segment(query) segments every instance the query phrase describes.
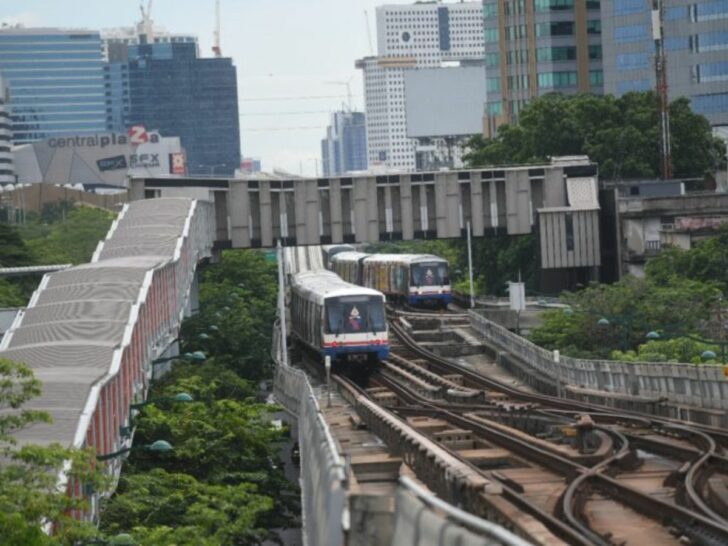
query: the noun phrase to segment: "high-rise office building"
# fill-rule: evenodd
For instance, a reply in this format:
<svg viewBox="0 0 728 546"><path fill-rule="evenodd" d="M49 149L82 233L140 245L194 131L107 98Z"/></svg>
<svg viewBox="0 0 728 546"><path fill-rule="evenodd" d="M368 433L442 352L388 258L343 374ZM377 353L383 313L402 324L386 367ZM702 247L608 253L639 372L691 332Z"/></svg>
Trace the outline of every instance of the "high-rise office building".
<svg viewBox="0 0 728 546"><path fill-rule="evenodd" d="M12 149L12 140L11 121L7 104L9 97L8 89L3 80L0 74L0 183L12 183L15 181L14 170L14 165Z"/></svg>
<svg viewBox="0 0 728 546"><path fill-rule="evenodd" d="M197 43L197 37L189 34L168 32L165 28L153 25L151 21L142 21L135 27L121 27L102 29L101 34L103 51L105 59L110 62L127 62L127 46L140 45L146 43Z"/></svg>
<svg viewBox="0 0 728 546"><path fill-rule="evenodd" d="M668 96L670 100L683 96L690 98L693 110L706 116L713 126L728 125L728 0L662 0L662 36L666 58ZM653 34L653 12L657 5L653 0L602 0L602 8L605 92L621 95L628 92L656 89L655 55L655 42Z"/></svg>
<svg viewBox="0 0 728 546"><path fill-rule="evenodd" d="M382 165L403 170L416 168L415 141L407 137L404 79L405 70L440 67L444 63L482 58L484 54L483 16L481 2L445 3L439 1L406 5L385 5L377 8L377 56L357 60L357 67L363 70L367 129L368 162L370 166Z"/></svg>
<svg viewBox="0 0 728 546"><path fill-rule="evenodd" d="M187 165L189 174L232 175L240 164L240 141L236 69L230 58L199 58L197 42L188 40L124 45L126 51L115 50L110 58L125 62L110 62L106 68L107 92L110 96L108 130L123 131L136 124L159 131L162 136L179 136L187 155Z"/></svg>
<svg viewBox="0 0 728 546"><path fill-rule="evenodd" d="M56 136L93 134L105 131L106 106L104 84L102 48L99 33L94 31L41 28L1 27L0 32L0 72L9 86L12 100L11 111L13 140L16 145Z"/></svg>
<svg viewBox="0 0 728 546"><path fill-rule="evenodd" d="M492 134L499 125L516 121L519 112L530 99L554 91L569 94L581 92L603 93L603 82L600 8L600 0L483 0L487 99L485 133Z"/></svg>
<svg viewBox="0 0 728 546"><path fill-rule="evenodd" d="M322 166L323 176L334 176L353 171L367 170L367 157L365 116L362 112L340 111L331 114L331 122L327 129L327 137L321 141L322 155Z"/></svg>

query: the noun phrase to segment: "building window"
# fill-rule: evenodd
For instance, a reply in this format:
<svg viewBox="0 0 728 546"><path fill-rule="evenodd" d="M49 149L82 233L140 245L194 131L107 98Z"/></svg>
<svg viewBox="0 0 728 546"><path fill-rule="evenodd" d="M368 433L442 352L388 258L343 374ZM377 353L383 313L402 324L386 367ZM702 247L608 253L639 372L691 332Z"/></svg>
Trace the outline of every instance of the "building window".
<svg viewBox="0 0 728 546"><path fill-rule="evenodd" d="M539 12L547 11L572 10L574 7L574 0L534 0L534 6L536 11Z"/></svg>
<svg viewBox="0 0 728 546"><path fill-rule="evenodd" d="M587 21L587 30L588 34L597 35L601 34L601 21L599 20L591 20Z"/></svg>
<svg viewBox="0 0 728 546"><path fill-rule="evenodd" d="M565 61L576 60L576 46L562 46L560 47L544 47L536 49L537 61L541 62L554 61Z"/></svg>
<svg viewBox="0 0 728 546"><path fill-rule="evenodd" d="M719 31L717 32L711 32L693 36L692 38L693 50L699 52L723 50L728 49L728 31Z"/></svg>
<svg viewBox="0 0 728 546"><path fill-rule="evenodd" d="M490 116L498 116L502 115L502 101L496 101L494 102L487 102L487 114Z"/></svg>
<svg viewBox="0 0 728 546"><path fill-rule="evenodd" d="M632 25L615 27L614 32L614 38L616 43L625 43L650 39L650 35L648 26L643 24L644 25Z"/></svg>
<svg viewBox="0 0 728 546"><path fill-rule="evenodd" d="M506 39L510 40L515 39L526 38L526 25L516 25L514 26L510 26L506 28Z"/></svg>
<svg viewBox="0 0 728 546"><path fill-rule="evenodd" d="M515 76L509 76L508 81L509 89L516 89L514 90L523 89L529 89L529 77L526 75L517 75Z"/></svg>
<svg viewBox="0 0 728 546"><path fill-rule="evenodd" d="M538 86L543 89L552 88L571 87L577 85L577 71L559 71L557 72L544 72L538 74Z"/></svg>
<svg viewBox="0 0 728 546"><path fill-rule="evenodd" d="M592 70L589 73L590 86L599 86L603 85L603 70Z"/></svg>
<svg viewBox="0 0 728 546"><path fill-rule="evenodd" d="M566 245L567 251L574 251L574 232L573 217L572 213L565 213L565 233Z"/></svg>
<svg viewBox="0 0 728 546"><path fill-rule="evenodd" d="M485 42L487 43L491 43L498 42L499 40L499 30L498 28L494 28L492 29L485 29Z"/></svg>
<svg viewBox="0 0 728 546"><path fill-rule="evenodd" d="M721 81L728 81L728 62L718 62L714 63L709 63L701 64L696 66L696 75L695 80L699 83Z"/></svg>
<svg viewBox="0 0 728 546"><path fill-rule="evenodd" d="M625 54L618 54L616 57L616 65L619 70L628 70L643 69L649 67L651 56L647 53L627 53Z"/></svg>
<svg viewBox="0 0 728 546"><path fill-rule="evenodd" d="M516 15L525 13L525 0L507 0L505 3L505 15Z"/></svg>
<svg viewBox="0 0 728 546"><path fill-rule="evenodd" d="M587 10L600 10L601 5L600 0L586 0L586 4Z"/></svg>
<svg viewBox="0 0 728 546"><path fill-rule="evenodd" d="M485 18L496 18L498 15L498 10L497 3L483 3L483 13Z"/></svg>
<svg viewBox="0 0 728 546"><path fill-rule="evenodd" d="M524 63L528 62L528 50L513 50L507 52L506 57L507 55L507 64L515 64Z"/></svg>
<svg viewBox="0 0 728 546"><path fill-rule="evenodd" d="M686 36L679 36L675 37L666 37L664 40L664 46L667 51L674 51L688 49L692 49L691 45L691 41L690 37Z"/></svg>
<svg viewBox="0 0 728 546"><path fill-rule="evenodd" d="M716 20L728 18L728 0L718 0L712 2L693 4L691 7L691 19L696 22L711 20Z"/></svg>
<svg viewBox="0 0 728 546"><path fill-rule="evenodd" d="M678 20L687 19L688 15L688 10L687 6L681 6L677 7L668 7L664 9L664 14L663 16L665 21L674 21Z"/></svg>
<svg viewBox="0 0 728 546"><path fill-rule="evenodd" d="M588 45L588 50L589 60L597 60L602 59L602 45Z"/></svg>
<svg viewBox="0 0 728 546"><path fill-rule="evenodd" d="M501 77L490 77L486 79L486 86L488 92L499 92L501 88Z"/></svg>
<svg viewBox="0 0 728 546"><path fill-rule="evenodd" d="M645 0L614 0L613 5L614 6L613 10L615 15L627 15L647 11L648 7Z"/></svg>
<svg viewBox="0 0 728 546"><path fill-rule="evenodd" d="M485 63L487 67L498 67L500 63L500 53L486 53L485 58Z"/></svg>
<svg viewBox="0 0 728 546"><path fill-rule="evenodd" d="M691 100L691 106L694 111L701 114L707 114L724 112L728 112L728 93L715 93L717 94L694 95Z"/></svg>
<svg viewBox="0 0 728 546"><path fill-rule="evenodd" d="M636 92L645 91L651 89L653 86L650 80L646 79L631 79L629 80L622 80L617 82L616 86L618 95L621 95L630 92Z"/></svg>
<svg viewBox="0 0 728 546"><path fill-rule="evenodd" d="M535 25L536 29L536 37L548 36L574 35L574 22L563 22L539 23Z"/></svg>

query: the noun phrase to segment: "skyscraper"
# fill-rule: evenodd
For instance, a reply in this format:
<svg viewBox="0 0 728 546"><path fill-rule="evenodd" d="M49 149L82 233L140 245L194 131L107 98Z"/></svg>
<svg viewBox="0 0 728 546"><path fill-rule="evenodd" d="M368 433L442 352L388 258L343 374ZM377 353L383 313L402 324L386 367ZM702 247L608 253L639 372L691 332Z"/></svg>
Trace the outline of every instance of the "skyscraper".
<svg viewBox="0 0 728 546"><path fill-rule="evenodd" d="M12 100L11 116L13 140L16 145L56 136L93 134L105 131L105 97L101 40L98 32L81 30L67 30L48 28L29 29L17 27L1 27L0 32L0 72L9 86Z"/></svg>
<svg viewBox="0 0 728 546"><path fill-rule="evenodd" d="M487 99L485 132L492 135L499 124L516 122L519 112L530 99L554 91L569 94L581 92L603 93L603 83L600 8L600 0L483 0Z"/></svg>
<svg viewBox="0 0 728 546"><path fill-rule="evenodd" d="M135 125L141 125L158 131L164 136L179 136L186 151L189 174L232 175L240 164L240 144L236 69L230 58L198 58L198 47L195 41L182 39L134 45L121 44L122 50L110 48L110 60L120 60L124 62L110 62L106 68L107 87L110 99L109 110L109 129L120 131Z"/></svg>
<svg viewBox="0 0 728 546"><path fill-rule="evenodd" d="M321 141L322 153L322 166L323 176L334 176L353 171L367 170L367 153L365 115L360 112L340 111L331 114L331 122L327 129L327 137Z"/></svg>
<svg viewBox="0 0 728 546"><path fill-rule="evenodd" d="M10 116L7 110L7 103L9 96L8 89L0 75L0 183L11 183L15 182L14 169L13 154L11 150L12 142L11 121Z"/></svg>
<svg viewBox="0 0 728 546"><path fill-rule="evenodd" d="M404 83L404 72L411 69L440 67L444 62L483 58L484 50L483 17L481 2L465 2L448 4L439 1L407 5L385 5L377 8L377 56L357 60L357 68L363 69L367 128L368 165L383 165L400 169L415 169L415 142L407 136Z"/></svg>
<svg viewBox="0 0 728 546"><path fill-rule="evenodd" d="M724 0L662 0L662 29L666 59L668 96L670 100L683 96L690 98L693 110L706 116L713 126L728 125L728 14L728 1ZM628 92L656 89L655 55L655 42L653 34L653 12L659 5L652 0L602 0L602 7L605 92L621 95Z"/></svg>

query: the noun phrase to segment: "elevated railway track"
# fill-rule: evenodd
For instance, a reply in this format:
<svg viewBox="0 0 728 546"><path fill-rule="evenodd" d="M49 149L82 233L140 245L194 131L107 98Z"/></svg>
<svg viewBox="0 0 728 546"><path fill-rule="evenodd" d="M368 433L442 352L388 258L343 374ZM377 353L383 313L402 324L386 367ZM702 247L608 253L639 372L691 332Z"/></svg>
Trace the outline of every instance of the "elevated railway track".
<svg viewBox="0 0 728 546"><path fill-rule="evenodd" d="M728 430L526 391L438 355L424 346L411 324L438 320L439 328L460 327L463 316L406 310L390 312L391 357L363 385L341 375L334 378L341 395L354 407L359 419L413 470L418 479L444 500L503 526L535 544L690 544L711 545L728 544L728 459L723 451L728 444Z"/></svg>

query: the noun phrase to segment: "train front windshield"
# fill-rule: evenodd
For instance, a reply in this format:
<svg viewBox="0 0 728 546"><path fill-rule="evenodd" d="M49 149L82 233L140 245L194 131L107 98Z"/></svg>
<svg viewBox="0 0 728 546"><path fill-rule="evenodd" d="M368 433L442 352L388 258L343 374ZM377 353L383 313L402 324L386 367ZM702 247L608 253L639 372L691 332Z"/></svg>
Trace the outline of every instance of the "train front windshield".
<svg viewBox="0 0 728 546"><path fill-rule="evenodd" d="M448 264L441 262L433 263L417 263L411 265L411 279L410 284L415 287L428 286L435 286L448 285L450 282L448 268Z"/></svg>
<svg viewBox="0 0 728 546"><path fill-rule="evenodd" d="M386 327L383 299L378 296L346 296L335 298L327 298L326 303L326 321L327 333L331 334L377 332L384 331Z"/></svg>

